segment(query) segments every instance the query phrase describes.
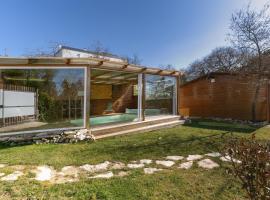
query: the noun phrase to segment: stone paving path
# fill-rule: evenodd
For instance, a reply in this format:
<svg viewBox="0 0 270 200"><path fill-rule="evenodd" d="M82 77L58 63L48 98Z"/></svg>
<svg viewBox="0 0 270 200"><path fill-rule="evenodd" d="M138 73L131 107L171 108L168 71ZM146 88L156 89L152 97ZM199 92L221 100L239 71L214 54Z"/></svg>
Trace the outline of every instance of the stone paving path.
<svg viewBox="0 0 270 200"><path fill-rule="evenodd" d="M52 184L58 184L65 183L76 182L83 178L96 179L108 179L114 177L114 176L119 177L128 176L132 170L141 170L145 174L152 174L171 169L188 170L196 164L199 167L203 169L208 170L219 167L219 164L213 161L212 158L218 158L222 161L226 162L230 162L231 158L228 156L221 157L221 154L217 152L213 152L203 155L189 155L186 157L178 155L171 155L158 160L144 159L136 161L132 161L127 164L120 162L115 161L113 162L107 161L94 165L89 164L85 164L80 166L65 166L60 170L56 170L51 166L34 166L14 165L0 164L0 181L16 181L22 177L34 180L40 182L48 182ZM12 173L6 174L4 170L6 168L14 170ZM33 177L28 177L29 173L33 174ZM242 162L237 160L236 160L233 161Z"/></svg>

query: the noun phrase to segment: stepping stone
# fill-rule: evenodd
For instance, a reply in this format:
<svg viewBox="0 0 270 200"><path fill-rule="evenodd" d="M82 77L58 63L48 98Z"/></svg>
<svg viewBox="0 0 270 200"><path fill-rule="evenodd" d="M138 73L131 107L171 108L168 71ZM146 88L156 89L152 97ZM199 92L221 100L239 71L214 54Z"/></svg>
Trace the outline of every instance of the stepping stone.
<svg viewBox="0 0 270 200"><path fill-rule="evenodd" d="M114 162L111 168L112 169L116 169L114 170L121 169L125 168L125 164L121 162L115 162L115 164Z"/></svg>
<svg viewBox="0 0 270 200"><path fill-rule="evenodd" d="M187 157L187 161L191 161L198 160L204 157L201 155L190 155Z"/></svg>
<svg viewBox="0 0 270 200"><path fill-rule="evenodd" d="M203 168L206 169L212 169L218 167L219 167L219 165L213 161L209 159L206 159L202 160L198 162L198 166Z"/></svg>
<svg viewBox="0 0 270 200"><path fill-rule="evenodd" d="M178 168L183 169L190 169L192 167L193 163L193 161L189 161L187 162L181 163Z"/></svg>
<svg viewBox="0 0 270 200"><path fill-rule="evenodd" d="M55 176L55 172L51 167L47 166L38 166L36 170L34 172L36 173L36 177L34 179L38 181L49 181Z"/></svg>
<svg viewBox="0 0 270 200"><path fill-rule="evenodd" d="M213 157L220 157L222 155L218 152L213 152L211 153L205 154L206 156Z"/></svg>
<svg viewBox="0 0 270 200"><path fill-rule="evenodd" d="M100 172L98 171L103 171L107 170L110 164L110 162L108 161L103 162L105 163L101 163L96 165L92 165L86 164L82 166L78 167L80 168L91 173Z"/></svg>
<svg viewBox="0 0 270 200"><path fill-rule="evenodd" d="M166 167L170 167L174 165L176 163L172 161L166 161L158 160L157 159L156 164L165 166Z"/></svg>
<svg viewBox="0 0 270 200"><path fill-rule="evenodd" d="M182 156L167 156L166 159L169 160L178 161L184 159L184 157Z"/></svg>
<svg viewBox="0 0 270 200"><path fill-rule="evenodd" d="M122 177L129 175L128 174L128 172L124 171L120 171L117 175L117 176Z"/></svg>
<svg viewBox="0 0 270 200"><path fill-rule="evenodd" d="M71 176L78 177L79 171L79 169L73 166L66 166L62 168L61 170L62 171L56 174L58 175L67 176Z"/></svg>
<svg viewBox="0 0 270 200"><path fill-rule="evenodd" d="M220 161L221 160L225 162L231 162L232 161L239 164L241 163L241 161L230 157L230 156L227 155L227 156L220 157Z"/></svg>
<svg viewBox="0 0 270 200"><path fill-rule="evenodd" d="M148 159L144 159L140 160L140 163L143 164L151 164L152 162L152 160Z"/></svg>
<svg viewBox="0 0 270 200"><path fill-rule="evenodd" d="M6 164L0 164L0 168L3 168L7 166Z"/></svg>
<svg viewBox="0 0 270 200"><path fill-rule="evenodd" d="M145 165L141 163L139 164L128 164L127 167L131 169L143 168L144 166Z"/></svg>
<svg viewBox="0 0 270 200"><path fill-rule="evenodd" d="M144 168L144 173L147 174L152 174L159 171L162 171L164 169L150 168Z"/></svg>
<svg viewBox="0 0 270 200"><path fill-rule="evenodd" d="M13 172L14 173L8 175L1 178L2 181L16 181L20 176L24 175L24 173L20 171L17 171Z"/></svg>
<svg viewBox="0 0 270 200"><path fill-rule="evenodd" d="M108 172L94 176L90 177L91 179L102 178L108 179L114 176L114 175L111 171L109 172Z"/></svg>

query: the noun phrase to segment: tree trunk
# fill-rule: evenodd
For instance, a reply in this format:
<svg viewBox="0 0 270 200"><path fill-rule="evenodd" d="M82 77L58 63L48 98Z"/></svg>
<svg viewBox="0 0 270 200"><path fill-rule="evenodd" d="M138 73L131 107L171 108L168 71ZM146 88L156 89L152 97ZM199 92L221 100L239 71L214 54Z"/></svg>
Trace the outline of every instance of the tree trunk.
<svg viewBox="0 0 270 200"><path fill-rule="evenodd" d="M267 88L267 121L270 122L270 82L268 79Z"/></svg>
<svg viewBox="0 0 270 200"><path fill-rule="evenodd" d="M259 92L261 87L261 84L259 83L255 85L257 86L256 87L254 97L252 103L252 121L254 122L256 121L256 117L257 111L256 113L257 105L257 101L259 96Z"/></svg>

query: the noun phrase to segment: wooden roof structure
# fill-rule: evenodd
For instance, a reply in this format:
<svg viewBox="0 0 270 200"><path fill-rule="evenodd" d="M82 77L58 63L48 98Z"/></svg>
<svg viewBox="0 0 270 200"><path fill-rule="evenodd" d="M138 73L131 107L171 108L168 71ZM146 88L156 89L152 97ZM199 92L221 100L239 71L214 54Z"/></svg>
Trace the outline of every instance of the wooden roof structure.
<svg viewBox="0 0 270 200"><path fill-rule="evenodd" d="M17 58L19 57L0 57L0 67L23 67L21 68L28 67L51 67L68 67L66 66L79 67L86 66L91 68L102 69L106 70L139 73L150 74L154 75L169 76L180 77L183 73L176 70L164 70L157 68L142 66L138 65L130 64L126 62L119 62L111 61L99 58L73 58L51 57L35 57L31 58L25 57Z"/></svg>

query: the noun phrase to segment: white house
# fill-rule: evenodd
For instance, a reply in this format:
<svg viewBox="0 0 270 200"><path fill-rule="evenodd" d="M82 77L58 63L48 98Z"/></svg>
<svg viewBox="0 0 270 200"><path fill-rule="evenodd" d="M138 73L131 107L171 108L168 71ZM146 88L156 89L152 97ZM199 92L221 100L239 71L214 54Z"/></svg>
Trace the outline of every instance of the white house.
<svg viewBox="0 0 270 200"><path fill-rule="evenodd" d="M99 58L110 61L121 62L126 61L126 59L119 57L119 56L108 53L102 52L97 53L97 52L84 49L80 49L66 46L59 45L59 49L55 54L56 57L73 58Z"/></svg>

